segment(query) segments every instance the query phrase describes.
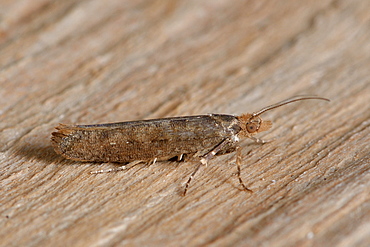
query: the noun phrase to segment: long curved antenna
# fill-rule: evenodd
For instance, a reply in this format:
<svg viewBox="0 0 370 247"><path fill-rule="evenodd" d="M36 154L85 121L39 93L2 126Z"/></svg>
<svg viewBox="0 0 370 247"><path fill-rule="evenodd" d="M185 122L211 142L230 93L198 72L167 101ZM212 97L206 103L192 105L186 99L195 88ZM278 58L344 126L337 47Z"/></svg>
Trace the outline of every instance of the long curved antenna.
<svg viewBox="0 0 370 247"><path fill-rule="evenodd" d="M317 96L311 95L298 95L300 96L295 96L291 98L287 99L272 105L265 107L258 111L252 114L253 117L257 116L265 112L276 108L293 102L302 100L315 99L321 100L330 101L329 99Z"/></svg>

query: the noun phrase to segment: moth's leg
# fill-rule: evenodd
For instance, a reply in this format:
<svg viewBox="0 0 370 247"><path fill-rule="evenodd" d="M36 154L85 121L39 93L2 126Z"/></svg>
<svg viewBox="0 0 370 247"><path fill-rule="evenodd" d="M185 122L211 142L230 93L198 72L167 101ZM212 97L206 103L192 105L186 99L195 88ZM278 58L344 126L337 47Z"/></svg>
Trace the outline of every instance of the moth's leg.
<svg viewBox="0 0 370 247"><path fill-rule="evenodd" d="M241 150L242 150L238 145L236 148L236 159L237 171L238 179L240 184L243 188L245 190L249 192L254 192L248 188L247 187L242 180L241 175L241 169L240 165L242 160L242 155Z"/></svg>
<svg viewBox="0 0 370 247"><path fill-rule="evenodd" d="M263 143L261 144L268 143L274 141L274 139L265 140L257 138L253 136L248 137L257 143Z"/></svg>
<svg viewBox="0 0 370 247"><path fill-rule="evenodd" d="M197 172L202 164L203 163L200 163L189 177L187 182L186 183L183 195L184 196L186 195L189 185L194 176Z"/></svg>
<svg viewBox="0 0 370 247"><path fill-rule="evenodd" d="M201 163L207 165L209 160L210 160L220 151L228 144L232 142L230 139L225 139L213 149L202 157L201 159Z"/></svg>
<svg viewBox="0 0 370 247"><path fill-rule="evenodd" d="M208 165L208 161L212 159L226 144L230 143L230 141L229 139L225 139L218 145L213 149L202 157L200 160L200 164L198 165L194 171L190 176L185 186L184 193L183 195L185 196L187 192L189 185L191 181L199 169L200 169L201 165L205 165L206 166Z"/></svg>
<svg viewBox="0 0 370 247"><path fill-rule="evenodd" d="M126 165L123 165L117 168L104 169L90 172L90 174L99 174L103 173L116 172L124 170L127 168Z"/></svg>
<svg viewBox="0 0 370 247"><path fill-rule="evenodd" d="M157 159L158 158L154 158L153 160L148 163L148 165L154 165L156 163Z"/></svg>
<svg viewBox="0 0 370 247"><path fill-rule="evenodd" d="M179 162L183 160L184 156L184 154L179 155L177 157L177 161Z"/></svg>
<svg viewBox="0 0 370 247"><path fill-rule="evenodd" d="M90 172L90 174L99 174L103 173L116 172L131 168L132 167L137 164L143 161L134 161L132 162L131 162L125 165L123 165L117 168L104 169Z"/></svg>

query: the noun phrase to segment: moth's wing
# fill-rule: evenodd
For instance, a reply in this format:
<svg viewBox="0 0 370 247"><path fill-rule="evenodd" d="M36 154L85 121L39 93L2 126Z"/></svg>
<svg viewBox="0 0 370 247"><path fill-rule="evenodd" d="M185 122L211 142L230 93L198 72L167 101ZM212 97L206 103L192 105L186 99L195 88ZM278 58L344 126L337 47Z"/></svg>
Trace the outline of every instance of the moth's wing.
<svg viewBox="0 0 370 247"><path fill-rule="evenodd" d="M136 160L148 160L156 158L168 158L184 154L194 154L201 155L209 151L226 138L237 134L240 130L236 124L236 117L229 115L202 115L196 116L168 118L107 124L89 125L60 125L56 128L58 131L52 133L52 141L55 151L70 159L83 161L118 162L128 162Z"/></svg>

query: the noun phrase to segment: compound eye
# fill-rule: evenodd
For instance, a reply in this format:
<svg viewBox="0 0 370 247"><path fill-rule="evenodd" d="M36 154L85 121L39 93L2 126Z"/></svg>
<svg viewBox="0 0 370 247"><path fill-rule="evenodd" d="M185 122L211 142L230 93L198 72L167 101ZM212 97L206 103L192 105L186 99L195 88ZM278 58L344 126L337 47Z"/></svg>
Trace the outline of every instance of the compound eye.
<svg viewBox="0 0 370 247"><path fill-rule="evenodd" d="M246 124L246 128L249 133L253 133L257 131L258 129L258 125L256 123L250 122Z"/></svg>

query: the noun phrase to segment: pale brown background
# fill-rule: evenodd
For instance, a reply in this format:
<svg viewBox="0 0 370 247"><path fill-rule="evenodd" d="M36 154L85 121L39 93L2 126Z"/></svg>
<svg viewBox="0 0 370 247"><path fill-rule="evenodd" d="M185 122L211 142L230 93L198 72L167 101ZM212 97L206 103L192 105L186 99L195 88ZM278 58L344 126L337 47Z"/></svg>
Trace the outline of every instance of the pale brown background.
<svg viewBox="0 0 370 247"><path fill-rule="evenodd" d="M310 246L370 246L370 238L370 4L368 0L339 1L251 0L116 1L38 0L1 0L0 5L0 147L1 177L0 206L0 246ZM245 139L241 144L243 150L242 177L255 193L251 194L239 190L233 154L216 157L209 166L198 173L186 197L179 196L196 163L159 162L151 166L140 164L127 171L111 174L89 175L90 171L112 168L114 164L83 163L66 160L54 152L50 145L50 134L59 122L85 124L144 119L171 116L213 113L238 114L254 110L298 94L314 94L329 98L331 102L311 100L276 109L263 117L274 121L273 130L259 136L276 141L261 146Z"/></svg>

